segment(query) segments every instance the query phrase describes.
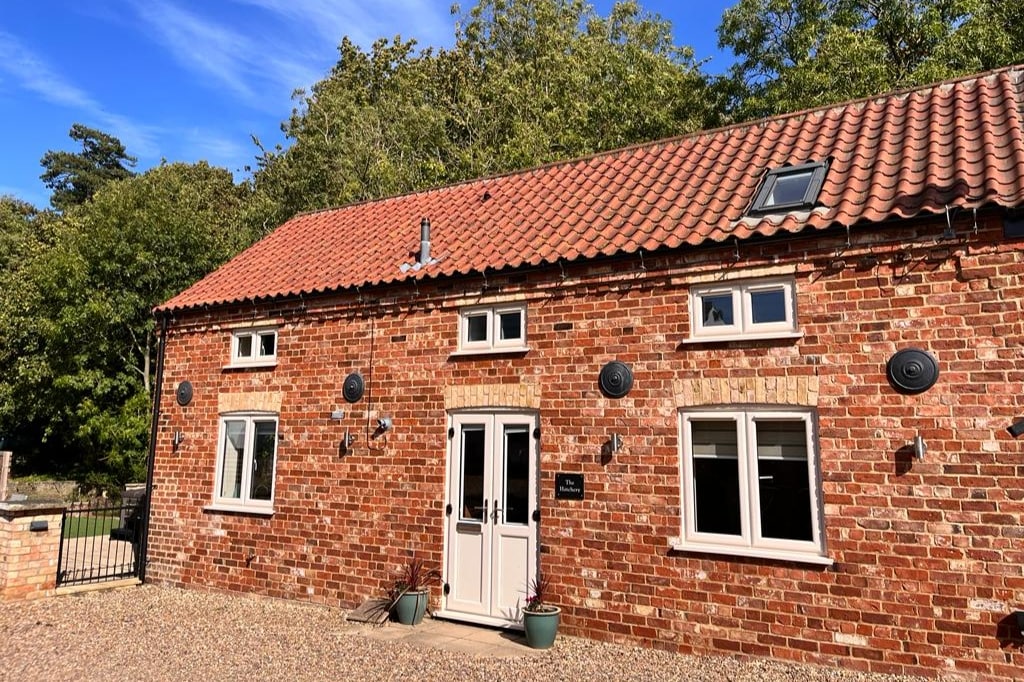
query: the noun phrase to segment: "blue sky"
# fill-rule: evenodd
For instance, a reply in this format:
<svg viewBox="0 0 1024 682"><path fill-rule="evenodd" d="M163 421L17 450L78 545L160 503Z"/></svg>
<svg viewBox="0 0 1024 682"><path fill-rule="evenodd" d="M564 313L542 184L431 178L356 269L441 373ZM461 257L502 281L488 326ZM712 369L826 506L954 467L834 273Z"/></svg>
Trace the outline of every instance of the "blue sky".
<svg viewBox="0 0 1024 682"><path fill-rule="evenodd" d="M0 194L12 195L44 208L50 194L40 181L39 159L50 149L77 150L66 134L75 122L116 135L139 161L139 171L166 161L206 161L232 170L240 180L257 153L250 136L255 135L268 147L284 141L279 127L293 109L292 92L320 80L337 60L337 46L345 35L366 48L378 37L399 34L425 45L447 46L454 42L449 0L0 0L0 120L3 124ZM704 70L716 74L728 67L729 57L718 52L716 30L723 9L734 0L640 0L643 7L672 21L677 44L693 45L698 58L711 57ZM606 14L613 0L593 1L600 14Z"/></svg>

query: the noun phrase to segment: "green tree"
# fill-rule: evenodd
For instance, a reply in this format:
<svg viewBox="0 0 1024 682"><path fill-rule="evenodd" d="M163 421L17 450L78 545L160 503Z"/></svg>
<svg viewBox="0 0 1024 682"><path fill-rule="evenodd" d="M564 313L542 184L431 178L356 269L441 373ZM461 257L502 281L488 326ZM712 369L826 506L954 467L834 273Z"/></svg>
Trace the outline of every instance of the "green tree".
<svg viewBox="0 0 1024 682"><path fill-rule="evenodd" d="M116 485L144 474L152 374L156 352L152 309L228 259L251 240L239 224L248 189L234 185L230 172L201 163L165 165L100 189L88 203L65 213L56 228L53 245L39 250L0 276L0 378L0 432L15 434L30 469L74 475L95 485Z"/></svg>
<svg viewBox="0 0 1024 682"><path fill-rule="evenodd" d="M737 57L728 82L733 112L740 119L778 114L922 84L1019 62L1024 58L1024 5L1014 0L742 0L725 12L719 30L719 46L731 48Z"/></svg>
<svg viewBox="0 0 1024 682"><path fill-rule="evenodd" d="M81 152L47 151L40 161L45 171L40 176L46 186L51 189L51 204L58 210L65 210L72 206L85 203L106 183L131 177L136 158L128 155L124 146L118 138L77 123L72 125L69 134L71 139L81 143Z"/></svg>
<svg viewBox="0 0 1024 682"><path fill-rule="evenodd" d="M49 216L40 212L31 204L9 196L0 196L0 273L15 265L20 259L25 257L35 248L46 239L46 228Z"/></svg>
<svg viewBox="0 0 1024 682"><path fill-rule="evenodd" d="M673 45L670 24L641 10L635 2L620 2L603 18L581 0L484 0L459 17L453 49L415 52L414 41L379 40L365 53L346 38L340 46L340 59L330 74L304 94L284 129L292 144L286 149L264 150L255 177L258 203L273 225L298 211L396 194L587 154L638 142L691 131L716 121L710 92L690 49Z"/></svg>

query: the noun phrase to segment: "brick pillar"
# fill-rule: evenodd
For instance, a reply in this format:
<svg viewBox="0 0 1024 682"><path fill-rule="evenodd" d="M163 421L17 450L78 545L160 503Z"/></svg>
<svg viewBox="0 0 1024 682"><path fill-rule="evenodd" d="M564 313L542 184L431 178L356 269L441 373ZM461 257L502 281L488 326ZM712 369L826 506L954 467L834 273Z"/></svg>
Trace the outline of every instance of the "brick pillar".
<svg viewBox="0 0 1024 682"><path fill-rule="evenodd" d="M52 595L56 587L56 576L61 538L61 524L64 505L56 502L26 503L0 502L0 602L34 598Z"/></svg>

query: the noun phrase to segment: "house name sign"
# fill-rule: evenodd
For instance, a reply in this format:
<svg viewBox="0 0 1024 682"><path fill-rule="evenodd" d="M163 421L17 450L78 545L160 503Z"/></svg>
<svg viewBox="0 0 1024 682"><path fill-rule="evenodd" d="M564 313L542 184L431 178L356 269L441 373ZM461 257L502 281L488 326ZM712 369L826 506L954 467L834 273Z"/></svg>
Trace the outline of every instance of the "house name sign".
<svg viewBox="0 0 1024 682"><path fill-rule="evenodd" d="M580 500L584 499L584 478L583 474L576 474L556 473L555 480L556 487L555 494L555 499Z"/></svg>

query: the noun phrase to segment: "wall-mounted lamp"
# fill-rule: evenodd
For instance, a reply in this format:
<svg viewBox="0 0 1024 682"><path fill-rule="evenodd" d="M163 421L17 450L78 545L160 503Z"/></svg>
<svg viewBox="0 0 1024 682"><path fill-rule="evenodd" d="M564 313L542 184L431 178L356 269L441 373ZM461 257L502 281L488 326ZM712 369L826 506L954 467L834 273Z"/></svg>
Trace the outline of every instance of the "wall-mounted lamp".
<svg viewBox="0 0 1024 682"><path fill-rule="evenodd" d="M618 452L622 446L622 436L613 432L609 440L609 446L612 453Z"/></svg>
<svg viewBox="0 0 1024 682"><path fill-rule="evenodd" d="M1007 429L1011 436L1015 438L1021 436L1024 432L1024 417L1011 425Z"/></svg>
<svg viewBox="0 0 1024 682"><path fill-rule="evenodd" d="M913 446L913 452L915 459L922 461L927 450L926 444L921 434L914 437Z"/></svg>
<svg viewBox="0 0 1024 682"><path fill-rule="evenodd" d="M180 430L174 432L172 440L173 450L177 451L180 445L184 442L185 438L185 434Z"/></svg>
<svg viewBox="0 0 1024 682"><path fill-rule="evenodd" d="M386 432L392 428L392 419L389 417L382 417L377 420L377 430L380 432Z"/></svg>

